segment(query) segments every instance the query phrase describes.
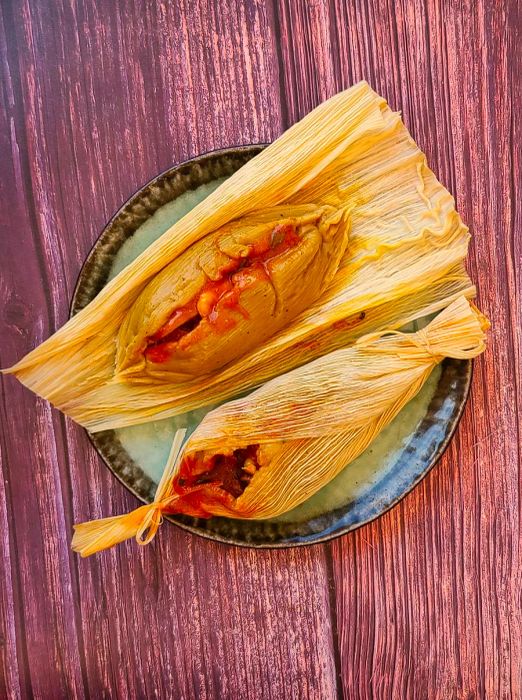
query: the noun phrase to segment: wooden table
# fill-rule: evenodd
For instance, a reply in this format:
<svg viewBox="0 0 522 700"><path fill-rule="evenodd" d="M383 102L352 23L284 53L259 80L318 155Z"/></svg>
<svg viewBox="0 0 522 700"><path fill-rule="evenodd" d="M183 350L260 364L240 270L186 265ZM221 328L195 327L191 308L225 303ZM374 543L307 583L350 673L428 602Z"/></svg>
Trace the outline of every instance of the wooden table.
<svg viewBox="0 0 522 700"><path fill-rule="evenodd" d="M328 545L282 551L258 551L218 545L166 525L153 545L140 551L133 542L83 561L69 551L72 522L126 511L137 504L101 463L83 430L10 378L2 379L1 410L0 555L2 559L0 610L0 697L77 698L442 698L520 698L522 654L520 519L521 265L521 16L516 0L384 0L380 1L242 0L21 0L1 3L1 252L0 365L6 367L64 323L80 266L106 220L137 187L169 165L222 146L271 141L326 97L364 77L401 113L435 171L456 197L458 208L474 234L468 266L479 287L479 304L494 322L488 353L476 363L471 398L456 438L429 477L385 517Z"/></svg>

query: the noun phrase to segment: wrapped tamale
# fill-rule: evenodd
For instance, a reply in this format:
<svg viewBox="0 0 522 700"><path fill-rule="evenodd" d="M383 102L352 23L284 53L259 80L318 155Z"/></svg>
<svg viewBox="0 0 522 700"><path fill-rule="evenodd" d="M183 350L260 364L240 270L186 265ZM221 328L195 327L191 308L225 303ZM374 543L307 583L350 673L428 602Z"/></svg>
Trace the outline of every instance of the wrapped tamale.
<svg viewBox="0 0 522 700"><path fill-rule="evenodd" d="M346 249L348 226L348 212L326 205L286 205L255 212L225 225L191 246L155 276L138 297L129 311L119 331L116 367L120 375L146 375L162 377L207 374L250 350L271 336L317 299L332 280Z"/></svg>
<svg viewBox="0 0 522 700"><path fill-rule="evenodd" d="M444 357L473 358L484 350L487 321L463 296L439 314L425 329L412 333L381 333L364 337L351 347L335 351L274 379L247 396L225 404L208 413L180 452L181 436L177 435L166 470L153 503L142 507L130 514L76 526L72 547L85 556L135 535L140 542L150 541L161 521L161 514L180 513L201 517L217 515L236 518L259 519L274 517L297 506L326 484L365 449L373 439L419 391L432 370Z"/></svg>
<svg viewBox="0 0 522 700"><path fill-rule="evenodd" d="M398 116L364 81L324 102L238 171L145 250L136 260L121 271L85 309L8 371L91 431L126 426L182 413L200 406L220 402L334 349L355 341L361 334L400 326L406 321L446 307L458 294L474 295L474 289L463 266L470 237L456 210L451 196L437 180ZM282 325L268 337L264 328L255 329L256 345L249 343L246 324L235 314L236 325L230 332L226 357L245 347L245 353L220 368L219 353L181 351L181 345L189 342L190 332L167 359L167 365L152 361L170 328L179 321L165 288L174 290L179 283L170 273L190 248L232 223L276 206L310 205L320 208L328 205L350 213L350 242L330 283L313 303L303 306L294 318L278 316ZM300 289L307 299L307 284L315 288L322 283L309 275ZM166 283L158 298L154 289L159 279ZM142 311L152 312L152 326Z"/></svg>

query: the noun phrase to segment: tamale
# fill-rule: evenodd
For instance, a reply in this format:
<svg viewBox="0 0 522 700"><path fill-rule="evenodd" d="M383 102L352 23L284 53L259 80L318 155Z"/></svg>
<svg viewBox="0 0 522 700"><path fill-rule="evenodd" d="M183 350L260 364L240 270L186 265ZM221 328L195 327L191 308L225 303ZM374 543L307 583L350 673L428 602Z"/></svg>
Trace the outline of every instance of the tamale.
<svg viewBox="0 0 522 700"><path fill-rule="evenodd" d="M84 557L137 534L139 542L150 541L161 521L161 514L180 513L202 517L217 515L236 518L261 519L277 516L297 506L326 484L367 447L372 440L418 392L435 366L445 357L473 358L484 350L487 319L462 296L444 310L425 328L413 333L379 333L363 337L354 346L335 351L274 379L247 396L225 404L208 413L180 452L181 436L177 437L167 468L153 503L130 514L76 526L72 547Z"/></svg>
<svg viewBox="0 0 522 700"><path fill-rule="evenodd" d="M119 331L116 366L119 376L146 375L172 379L177 376L207 374L252 349L275 333L318 298L331 281L346 249L348 228L347 212L327 205L285 205L266 209L235 220L194 244L159 273L140 294L129 311Z"/></svg>
<svg viewBox="0 0 522 700"><path fill-rule="evenodd" d="M180 413L192 407L224 400L347 342L345 323L361 318L351 337L355 339L360 332L399 327L404 320L405 298L411 302L405 316L419 318L429 309L443 308L458 294L473 295L473 287L462 266L468 246L468 232L454 208L453 199L435 177L399 118L364 81L323 103L232 176L117 275L85 309L8 371L91 431L132 424ZM351 219L350 244L330 284L313 304L301 312L283 328L226 366L203 377L182 380L167 375L153 376L119 372L117 354L122 326L143 290L166 268L191 246L235 220L272 206L310 204L348 209ZM413 303L417 295L424 300L422 305Z"/></svg>

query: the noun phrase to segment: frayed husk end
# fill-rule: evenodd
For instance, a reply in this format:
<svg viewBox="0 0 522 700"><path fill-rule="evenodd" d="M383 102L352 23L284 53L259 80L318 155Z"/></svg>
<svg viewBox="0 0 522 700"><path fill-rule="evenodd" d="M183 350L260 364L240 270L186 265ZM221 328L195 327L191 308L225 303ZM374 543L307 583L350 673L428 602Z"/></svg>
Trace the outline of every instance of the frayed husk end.
<svg viewBox="0 0 522 700"><path fill-rule="evenodd" d="M166 466L161 480L157 489L154 501L150 504L142 506L127 514L87 522L74 525L74 532L71 544L71 548L83 557L87 557L97 552L107 549L128 539L134 537L139 545L149 544L155 536L163 519L163 510L168 507L172 511L172 505L178 497L170 494L170 487L180 463L181 449L186 432L184 428L176 432Z"/></svg>
<svg viewBox="0 0 522 700"><path fill-rule="evenodd" d="M356 341L355 345L359 347L373 347L373 351L381 353L386 351L384 337L389 336L395 336L398 340L397 346L390 346L389 351L395 354L407 351L409 356L413 359L415 350L412 344L424 355L428 354L438 361L445 357L449 357L457 359L473 359L484 351L486 346L486 339L485 332L490 328L490 323L486 316L480 312L478 308L463 295L440 312L438 316L425 328L419 330L413 334L389 329L363 336ZM405 347L401 348L400 339L404 341Z"/></svg>
<svg viewBox="0 0 522 700"><path fill-rule="evenodd" d="M127 514L78 524L74 526L74 533L71 545L72 549L83 557L87 557L99 551L105 550L135 536L138 544L146 544L152 540L156 533L162 520L161 509L158 504L154 503L139 508Z"/></svg>

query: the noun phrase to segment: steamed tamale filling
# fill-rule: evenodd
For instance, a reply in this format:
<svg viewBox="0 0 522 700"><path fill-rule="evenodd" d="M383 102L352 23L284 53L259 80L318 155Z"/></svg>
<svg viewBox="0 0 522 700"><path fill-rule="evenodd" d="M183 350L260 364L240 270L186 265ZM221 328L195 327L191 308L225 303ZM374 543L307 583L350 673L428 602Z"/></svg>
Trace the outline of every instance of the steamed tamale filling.
<svg viewBox="0 0 522 700"><path fill-rule="evenodd" d="M300 204L289 206L277 206L255 212L226 224L191 246L157 274L142 291L127 314L119 330L116 357L116 369L121 378L142 381L144 375L162 382L209 374L239 356L248 352L279 330L316 300L332 279L346 248L349 228L349 211L329 205Z"/></svg>
<svg viewBox="0 0 522 700"><path fill-rule="evenodd" d="M197 294L184 306L175 310L163 326L155 333L147 339L146 357L150 362L159 363L166 362L176 349L185 349L203 338L209 332L225 333L237 324L237 311L245 318L249 318L249 313L241 304L241 295L244 290L262 282L271 280L271 262L302 242L293 223L278 225L244 251L245 255L230 258L230 262L222 267L216 280L208 279Z"/></svg>

